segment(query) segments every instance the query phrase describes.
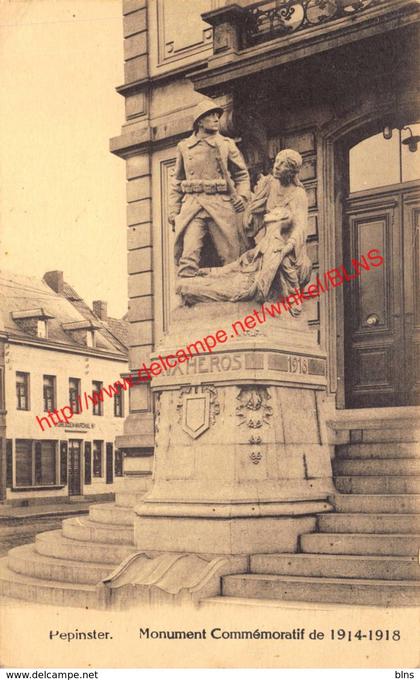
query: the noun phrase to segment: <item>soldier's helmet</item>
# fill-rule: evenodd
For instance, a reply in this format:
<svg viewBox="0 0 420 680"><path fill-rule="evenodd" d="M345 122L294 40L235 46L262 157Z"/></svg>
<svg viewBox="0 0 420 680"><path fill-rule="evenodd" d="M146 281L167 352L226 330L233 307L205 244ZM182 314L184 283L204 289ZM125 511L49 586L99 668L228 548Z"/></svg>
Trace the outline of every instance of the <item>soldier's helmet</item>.
<svg viewBox="0 0 420 680"><path fill-rule="evenodd" d="M210 113L215 111L222 115L224 111L222 107L216 105L213 101L209 99L200 102L196 105L194 113L193 128L195 130L197 129L197 125L200 119L204 116Z"/></svg>

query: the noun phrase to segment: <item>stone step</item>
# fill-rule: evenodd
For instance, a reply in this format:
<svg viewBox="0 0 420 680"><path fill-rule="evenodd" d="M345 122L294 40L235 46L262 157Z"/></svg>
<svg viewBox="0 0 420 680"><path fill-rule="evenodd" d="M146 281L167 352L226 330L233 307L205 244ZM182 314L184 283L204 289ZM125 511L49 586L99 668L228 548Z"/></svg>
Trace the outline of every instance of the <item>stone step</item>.
<svg viewBox="0 0 420 680"><path fill-rule="evenodd" d="M365 476L374 475L378 476L397 475L411 475L420 474L420 459L411 458L413 459L403 458L405 459L337 459L333 461L333 465L334 473L338 475Z"/></svg>
<svg viewBox="0 0 420 680"><path fill-rule="evenodd" d="M380 459L389 458L393 459L406 458L416 458L420 457L420 444L417 442L377 442L373 443L343 444L335 446L335 452L336 458L345 459Z"/></svg>
<svg viewBox="0 0 420 680"><path fill-rule="evenodd" d="M402 407L393 407L393 415L388 407L380 408L380 412L376 409L372 409L370 415L365 408L351 414L343 411L338 419L329 421L328 426L342 437L341 442L361 443L394 443L407 442L416 443L420 442L420 430L418 426L420 411L419 407L404 407L406 417L400 418L396 412ZM410 408L412 413L407 414Z"/></svg>
<svg viewBox="0 0 420 680"><path fill-rule="evenodd" d="M113 525L121 525L132 526L135 518L132 508L120 507L113 503L109 503L105 504L99 504L91 506L89 510L89 519L94 522Z"/></svg>
<svg viewBox="0 0 420 680"><path fill-rule="evenodd" d="M334 477L334 483L337 490L342 493L365 494L420 494L420 477L416 477L411 475L403 476L377 476L373 475L359 476L350 476L338 475Z"/></svg>
<svg viewBox="0 0 420 680"><path fill-rule="evenodd" d="M400 582L389 580L361 579L320 578L300 576L285 576L265 574L242 574L222 577L222 594L228 597L290 600L311 602L324 602L357 605L370 605L386 607L393 606L415 606L420 603L420 581L408 581Z"/></svg>
<svg viewBox="0 0 420 680"><path fill-rule="evenodd" d="M8 569L16 573L50 581L66 582L76 584L90 584L94 585L100 582L110 574L117 565L113 565L100 563L81 561L68 561L38 554L35 550L35 543L14 548L8 552Z"/></svg>
<svg viewBox="0 0 420 680"><path fill-rule="evenodd" d="M387 427L386 421L389 419L387 417L382 423L376 422L376 427L369 427L366 422L365 427L361 423L359 428L353 423L349 429L354 431L354 429L362 429L362 439L363 443L375 442L388 443L394 442L398 443L403 442L411 442L416 443L420 442L420 429L413 429L413 422L418 423L418 409L416 409L416 414L410 424L407 420L399 427ZM377 419L375 414L375 421Z"/></svg>
<svg viewBox="0 0 420 680"><path fill-rule="evenodd" d="M36 535L35 540L35 549L38 554L61 559L72 560L87 562L98 562L113 565L119 564L131 554L135 551L134 545L122 545L106 543L100 543L80 541L73 539L67 538L63 535L61 530L55 530L41 533Z"/></svg>
<svg viewBox="0 0 420 680"><path fill-rule="evenodd" d="M216 608L218 613L224 608L227 610L237 609L241 607L256 608L260 611L266 609L277 609L286 610L293 609L319 611L319 603L309 603L272 599L245 598L221 596L214 596L202 599L200 602L200 608ZM330 610L336 612L336 605L323 603L322 611ZM251 612L246 612L247 615Z"/></svg>
<svg viewBox="0 0 420 680"><path fill-rule="evenodd" d="M344 555L329 555L301 553L293 554L263 554L251 556L250 568L252 573L261 574L276 574L280 575L343 578L363 578L393 580L420 580L420 566L416 556L386 556L382 557L372 556Z"/></svg>
<svg viewBox="0 0 420 680"><path fill-rule="evenodd" d="M381 514L341 513L334 513L326 515L318 515L318 528L320 532L339 533L364 533L387 534L420 534L420 515L414 514Z"/></svg>
<svg viewBox="0 0 420 680"><path fill-rule="evenodd" d="M361 556L368 555L389 555L412 556L417 555L420 547L420 536L412 534L376 534L348 533L316 533L312 534L303 534L300 538L301 549L304 553L357 555Z"/></svg>
<svg viewBox="0 0 420 680"><path fill-rule="evenodd" d="M133 544L134 538L134 530L133 526L115 525L110 525L94 522L87 518L70 518L63 521L62 526L63 535L68 538L80 541L101 543L120 544Z"/></svg>
<svg viewBox="0 0 420 680"><path fill-rule="evenodd" d="M336 494L328 499L335 508L337 512L362 513L420 513L420 495L411 494L413 495L391 494L387 495L377 494Z"/></svg>
<svg viewBox="0 0 420 680"><path fill-rule="evenodd" d="M73 584L55 581L48 581L17 573L10 570L7 565L7 557L0 559L0 594L5 597L20 599L35 603L50 604L58 606L67 606L82 607L83 609L94 608L98 609L101 608L97 595L95 586L84 584Z"/></svg>
<svg viewBox="0 0 420 680"><path fill-rule="evenodd" d="M142 502L145 495L146 495L147 491L137 491L139 492L131 493L125 492L116 494L116 506L124 508L132 508Z"/></svg>

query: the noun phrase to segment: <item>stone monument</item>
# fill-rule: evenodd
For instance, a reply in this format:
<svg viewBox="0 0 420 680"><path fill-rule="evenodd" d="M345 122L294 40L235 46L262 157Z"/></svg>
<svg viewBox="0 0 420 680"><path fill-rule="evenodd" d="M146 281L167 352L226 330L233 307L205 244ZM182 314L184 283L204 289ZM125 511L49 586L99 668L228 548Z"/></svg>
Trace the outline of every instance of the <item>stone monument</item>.
<svg viewBox="0 0 420 680"><path fill-rule="evenodd" d="M189 141L182 143L173 189L180 212L169 219L184 239L176 238L176 258L180 266L176 289L181 303L174 312L172 326L150 359L157 362L168 356L180 359L154 377L150 385L155 399L155 459L152 488L135 508L135 542L138 552L121 565L105 584L104 598L113 603L129 601L196 600L219 593L221 575L247 572L251 554L296 552L300 535L316 529L316 514L331 509L326 497L333 491L329 449L320 435L320 399L326 383L326 359L305 319L305 307L291 298L310 280L311 264L306 253L307 199L298 175L302 160L297 151L285 150L278 155L271 175L262 178L250 200L246 193L247 179L239 152L233 142L227 142L222 163L214 139L219 137L216 112L213 130L206 138L200 126ZM205 165L212 177L196 177L193 193L188 180L181 177L181 155L187 150L184 172L196 160L192 148L201 157L203 152L216 162ZM210 266L202 247L205 230L213 237L221 264ZM229 235L233 247L229 253L221 247L221 234ZM240 231L254 246L243 252ZM215 345L203 341L211 336L226 339ZM187 359L181 360L180 348L187 348ZM276 303L279 313L268 313ZM223 202L223 215L216 212ZM241 226L233 215L241 215Z"/></svg>

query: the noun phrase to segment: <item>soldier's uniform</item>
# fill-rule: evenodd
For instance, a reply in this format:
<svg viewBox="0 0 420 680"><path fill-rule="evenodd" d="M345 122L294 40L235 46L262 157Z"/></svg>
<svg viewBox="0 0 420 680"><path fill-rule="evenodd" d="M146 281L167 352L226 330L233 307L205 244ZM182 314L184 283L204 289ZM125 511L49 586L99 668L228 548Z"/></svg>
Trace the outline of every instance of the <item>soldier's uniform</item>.
<svg viewBox="0 0 420 680"><path fill-rule="evenodd" d="M178 143L176 166L169 199L169 215L175 218L176 235L175 242L175 261L178 266L178 277L194 276L198 272L203 241L208 230L222 265L233 261L245 250L237 224L237 216L232 205L231 197L216 155L220 156L234 183L237 193L246 200L250 193L249 175L242 156L233 140L218 133L201 138L194 134ZM216 108L201 105L202 114L196 120Z"/></svg>

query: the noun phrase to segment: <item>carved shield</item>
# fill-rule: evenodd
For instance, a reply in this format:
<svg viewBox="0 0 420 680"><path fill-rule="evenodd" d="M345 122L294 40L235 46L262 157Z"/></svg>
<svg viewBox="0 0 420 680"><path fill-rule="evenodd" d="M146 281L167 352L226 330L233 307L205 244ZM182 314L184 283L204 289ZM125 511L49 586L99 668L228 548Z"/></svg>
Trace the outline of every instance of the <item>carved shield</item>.
<svg viewBox="0 0 420 680"><path fill-rule="evenodd" d="M210 422L210 398L208 392L200 392L193 394L185 394L183 397L182 419L181 426L184 432L194 439L198 438L202 434L209 428Z"/></svg>

